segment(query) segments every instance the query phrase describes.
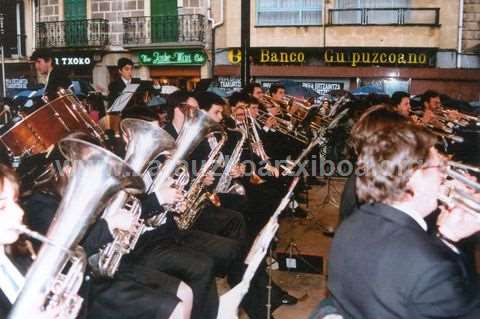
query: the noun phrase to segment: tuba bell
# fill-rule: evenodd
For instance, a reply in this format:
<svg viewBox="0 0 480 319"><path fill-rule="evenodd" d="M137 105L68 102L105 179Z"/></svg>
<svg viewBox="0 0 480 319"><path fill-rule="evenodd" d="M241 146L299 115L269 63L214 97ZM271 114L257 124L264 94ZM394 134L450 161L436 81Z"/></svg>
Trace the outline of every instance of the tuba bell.
<svg viewBox="0 0 480 319"><path fill-rule="evenodd" d="M123 255L127 254L135 248L137 242L145 227L144 221L141 217L141 206L138 199L124 191L120 191L115 196L111 203L106 209L103 216L107 216L114 214L123 209L125 213L133 216L129 231L115 231L113 235L114 240L99 252L98 257L90 260L94 262L93 268L102 276L113 277L118 269ZM120 123L120 127L127 144L125 160L136 173L141 174L146 170L152 160L159 156L163 152L171 150L175 147L175 142L171 135L164 130L156 123L138 119L125 119Z"/></svg>
<svg viewBox="0 0 480 319"><path fill-rule="evenodd" d="M75 137L66 137L59 142L60 151L72 163L72 171L61 202L47 233L47 237L50 241L55 242L57 246L43 245L26 276L26 282L9 315L8 319L26 319L32 311L46 311L57 309L56 313L60 313L61 318L75 318L80 308L81 299L75 297L82 282L84 268L86 263L84 253L75 254L73 265L69 261L72 256L61 247L69 249L76 247L85 234L89 226L94 223L99 212L113 195L122 189L127 188L141 192L145 188L142 179L121 159L112 153L98 146ZM65 275L66 270L76 272L69 277Z"/></svg>

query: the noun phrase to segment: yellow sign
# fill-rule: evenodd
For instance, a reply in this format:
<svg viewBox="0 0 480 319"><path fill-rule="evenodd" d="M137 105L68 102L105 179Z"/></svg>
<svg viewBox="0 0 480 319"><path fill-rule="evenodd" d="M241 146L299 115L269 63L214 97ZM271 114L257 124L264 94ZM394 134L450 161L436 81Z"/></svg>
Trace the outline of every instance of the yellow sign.
<svg viewBox="0 0 480 319"><path fill-rule="evenodd" d="M273 52L268 49L262 49L260 53L260 63L303 63L305 60L305 56L304 52L300 51L285 52L283 51L277 52Z"/></svg>
<svg viewBox="0 0 480 319"><path fill-rule="evenodd" d="M228 53L228 60L233 64L237 64L241 62L242 58L242 53L240 49L230 49Z"/></svg>
<svg viewBox="0 0 480 319"><path fill-rule="evenodd" d="M327 49L324 53L324 61L328 64L349 64L353 67L360 65L426 65L430 62L427 53L415 52L379 52L373 51L361 52Z"/></svg>

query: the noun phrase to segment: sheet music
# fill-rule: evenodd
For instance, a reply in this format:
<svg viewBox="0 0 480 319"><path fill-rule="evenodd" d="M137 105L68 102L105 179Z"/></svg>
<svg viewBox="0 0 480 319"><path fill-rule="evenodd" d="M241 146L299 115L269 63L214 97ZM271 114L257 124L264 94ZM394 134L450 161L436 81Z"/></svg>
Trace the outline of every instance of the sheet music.
<svg viewBox="0 0 480 319"><path fill-rule="evenodd" d="M135 84L130 83L132 84L128 84L122 92L117 98L112 105L108 110L108 112L122 112L140 85L139 83L133 83Z"/></svg>

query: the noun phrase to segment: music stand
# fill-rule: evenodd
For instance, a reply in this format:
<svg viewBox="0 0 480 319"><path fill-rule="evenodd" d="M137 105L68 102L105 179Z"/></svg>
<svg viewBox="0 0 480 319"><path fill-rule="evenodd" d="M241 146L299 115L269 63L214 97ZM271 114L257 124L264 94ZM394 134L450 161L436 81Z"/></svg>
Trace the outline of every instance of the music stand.
<svg viewBox="0 0 480 319"><path fill-rule="evenodd" d="M117 112L119 113L123 111L132 97L136 92L140 85L139 83L131 83L126 86L122 92L115 100L112 104L112 105L107 111L107 113Z"/></svg>

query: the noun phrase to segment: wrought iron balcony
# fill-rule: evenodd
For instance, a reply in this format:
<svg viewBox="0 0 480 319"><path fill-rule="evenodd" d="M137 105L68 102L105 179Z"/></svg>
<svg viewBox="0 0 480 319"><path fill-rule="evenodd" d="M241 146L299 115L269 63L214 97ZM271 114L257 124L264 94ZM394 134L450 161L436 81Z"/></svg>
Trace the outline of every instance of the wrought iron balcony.
<svg viewBox="0 0 480 319"><path fill-rule="evenodd" d="M166 16L155 16L127 17L123 18L124 33L123 38L123 44L127 46L162 44L172 44L181 43L184 45L189 43L193 45L203 45L205 37L205 31L206 21L204 15L194 14L184 14L186 15Z"/></svg>
<svg viewBox="0 0 480 319"><path fill-rule="evenodd" d="M332 25L415 25L438 26L439 22L440 8L354 8L352 9L333 9L329 10L329 24Z"/></svg>
<svg viewBox="0 0 480 319"><path fill-rule="evenodd" d="M82 20L63 21L41 22L36 24L36 48L53 48L82 47L103 47L109 44L109 21L104 19L86 19Z"/></svg>

